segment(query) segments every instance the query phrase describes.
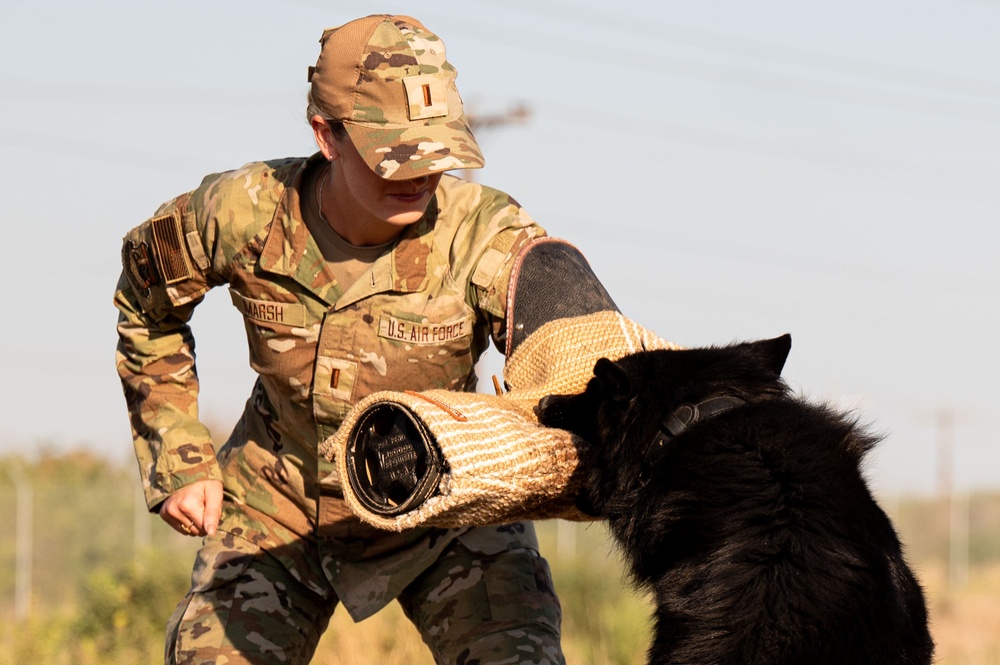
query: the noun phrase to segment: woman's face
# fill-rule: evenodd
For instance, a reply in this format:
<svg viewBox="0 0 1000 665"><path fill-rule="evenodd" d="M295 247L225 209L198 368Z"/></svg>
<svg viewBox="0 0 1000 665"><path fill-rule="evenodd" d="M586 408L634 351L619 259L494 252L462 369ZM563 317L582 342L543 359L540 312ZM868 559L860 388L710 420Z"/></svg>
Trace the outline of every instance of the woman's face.
<svg viewBox="0 0 1000 665"><path fill-rule="evenodd" d="M408 180L387 180L376 175L363 160L348 136L337 138L326 128L327 144L320 146L332 161L330 180L325 184L330 193L326 196L324 210L327 221L342 237L355 244L380 244L398 236L405 227L419 220L424 214L441 179L441 173Z"/></svg>

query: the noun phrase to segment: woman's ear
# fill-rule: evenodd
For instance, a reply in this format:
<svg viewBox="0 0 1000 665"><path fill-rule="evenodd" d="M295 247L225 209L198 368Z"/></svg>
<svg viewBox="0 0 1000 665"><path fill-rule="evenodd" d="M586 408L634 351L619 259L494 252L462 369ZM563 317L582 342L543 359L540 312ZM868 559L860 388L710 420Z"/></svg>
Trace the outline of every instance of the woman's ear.
<svg viewBox="0 0 1000 665"><path fill-rule="evenodd" d="M331 129L326 120L321 115L313 115L309 122L311 126L317 146L328 160L333 161L339 158L339 150Z"/></svg>

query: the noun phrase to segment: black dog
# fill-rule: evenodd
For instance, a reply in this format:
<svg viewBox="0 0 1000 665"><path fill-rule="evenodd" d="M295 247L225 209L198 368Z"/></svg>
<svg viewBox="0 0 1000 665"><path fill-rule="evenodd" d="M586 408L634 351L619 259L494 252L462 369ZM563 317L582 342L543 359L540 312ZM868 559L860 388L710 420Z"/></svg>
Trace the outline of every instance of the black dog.
<svg viewBox="0 0 1000 665"><path fill-rule="evenodd" d="M655 632L648 656L652 664L773 665L930 664L933 651L922 590L905 561L893 525L873 499L860 470L863 457L878 441L845 415L794 397L779 376L792 342L786 337L719 348L640 352L616 362L600 359L584 394L544 397L538 409L543 424L570 430L580 437L581 510L607 519L637 582L653 591L656 603Z"/></svg>

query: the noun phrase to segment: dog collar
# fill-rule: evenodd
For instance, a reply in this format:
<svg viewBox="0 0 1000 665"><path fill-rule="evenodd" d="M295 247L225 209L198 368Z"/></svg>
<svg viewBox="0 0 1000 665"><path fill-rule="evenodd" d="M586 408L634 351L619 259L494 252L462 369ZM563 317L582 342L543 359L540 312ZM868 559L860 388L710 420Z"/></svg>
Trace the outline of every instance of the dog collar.
<svg viewBox="0 0 1000 665"><path fill-rule="evenodd" d="M705 400L696 404L685 403L680 406L669 415L661 422L660 430L654 440L655 445L662 446L674 437L678 436L695 423L714 417L744 404L745 400L730 395L723 395Z"/></svg>

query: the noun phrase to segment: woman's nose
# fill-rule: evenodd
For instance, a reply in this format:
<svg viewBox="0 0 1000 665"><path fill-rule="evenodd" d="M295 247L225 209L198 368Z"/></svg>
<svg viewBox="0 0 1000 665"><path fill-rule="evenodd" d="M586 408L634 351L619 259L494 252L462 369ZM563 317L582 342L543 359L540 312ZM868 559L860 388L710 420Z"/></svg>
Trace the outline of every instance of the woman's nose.
<svg viewBox="0 0 1000 665"><path fill-rule="evenodd" d="M430 177L429 175L425 175L420 177L409 179L405 181L410 187L412 191L416 191L423 188L429 181Z"/></svg>

